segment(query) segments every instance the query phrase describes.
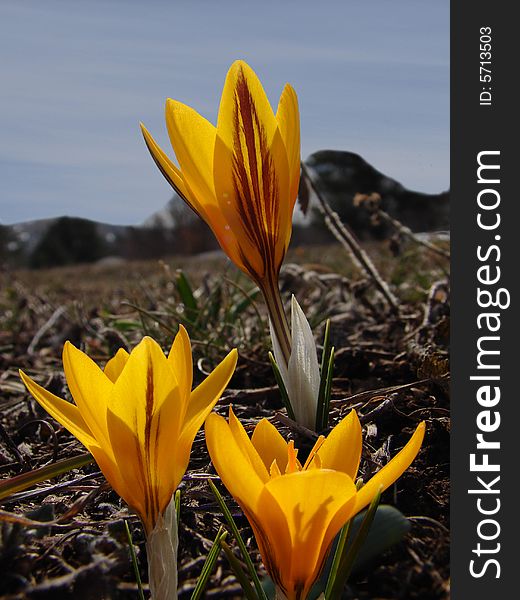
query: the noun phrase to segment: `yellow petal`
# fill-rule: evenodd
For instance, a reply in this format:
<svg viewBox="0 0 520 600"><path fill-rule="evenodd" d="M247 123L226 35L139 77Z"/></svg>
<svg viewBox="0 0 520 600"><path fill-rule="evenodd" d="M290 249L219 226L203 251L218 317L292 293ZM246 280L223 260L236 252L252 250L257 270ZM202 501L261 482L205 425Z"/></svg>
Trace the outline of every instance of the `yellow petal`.
<svg viewBox="0 0 520 600"><path fill-rule="evenodd" d="M421 422L411 438L403 449L386 465L367 482L357 493L354 514L366 507L372 500L379 489L383 491L396 481L410 465L418 453L420 449L424 436L425 430L425 423Z"/></svg>
<svg viewBox="0 0 520 600"><path fill-rule="evenodd" d="M292 473L273 479L266 484L264 493L260 497L256 514L268 539L275 540L276 562L281 580L282 588L289 592L289 598L296 590L304 590L299 597L305 598L312 585L318 576L333 538L345 522L350 518L355 499L356 488L350 477L343 473L327 470L315 470ZM286 534L278 515L283 512L290 537L290 543L283 539Z"/></svg>
<svg viewBox="0 0 520 600"><path fill-rule="evenodd" d="M206 378L199 386L192 391L186 413L183 428L183 435L194 437L196 433L211 410L218 400L228 384L235 370L238 357L237 349L233 349L217 366Z"/></svg>
<svg viewBox="0 0 520 600"><path fill-rule="evenodd" d="M284 88L279 103L276 115L276 119L287 151L288 163L290 174L290 192L289 196L291 213L297 196L300 174L300 120L297 96L291 85L287 84Z"/></svg>
<svg viewBox="0 0 520 600"><path fill-rule="evenodd" d="M112 383L115 383L120 374L125 366L129 356L128 352L124 349L120 348L115 355L106 364L104 369L104 373Z"/></svg>
<svg viewBox="0 0 520 600"><path fill-rule="evenodd" d="M291 587L289 578L291 567L293 546L286 513L275 497L264 487L254 505L251 509L242 507L245 515L251 524L263 563L270 576L277 586L286 591ZM286 476L282 475L273 479L283 480ZM288 598L293 599L291 595L287 594Z"/></svg>
<svg viewBox="0 0 520 600"><path fill-rule="evenodd" d="M264 418L256 426L251 439L253 445L257 451L268 471L275 459L279 471L285 472L288 457L287 450L287 443L278 431L274 425Z"/></svg>
<svg viewBox="0 0 520 600"><path fill-rule="evenodd" d="M63 349L63 363L66 380L73 398L84 420L101 447L105 448L110 446L107 430L106 417L108 401L113 389L113 383L90 358L67 341Z"/></svg>
<svg viewBox="0 0 520 600"><path fill-rule="evenodd" d="M238 265L257 281L276 276L286 250L286 241L290 235L290 218L293 210L289 205L289 169L286 148L271 107L260 83L253 71L243 61L237 61L231 68L226 79L219 113L214 165L216 196L226 221L239 243L242 265Z"/></svg>
<svg viewBox="0 0 520 600"><path fill-rule="evenodd" d="M290 180L291 176L286 149L280 131L277 129L273 138L270 151L275 168L276 178L276 195L278 199L278 210L279 212L277 226L275 233L276 253L275 261L278 269L283 260L290 240L292 228L292 218L294 205L296 197L291 197Z"/></svg>
<svg viewBox="0 0 520 600"><path fill-rule="evenodd" d="M157 420L150 425L150 444L145 449L136 433L121 418L109 409L107 415L113 451L115 456L115 463L121 475L118 488L114 482L113 486L121 497L131 505L139 514L148 533L152 530L161 511L160 498L160 489L156 464L159 453L157 449Z"/></svg>
<svg viewBox="0 0 520 600"><path fill-rule="evenodd" d="M216 131L215 127L191 108L177 101L168 99L166 105L166 121L171 142L181 168L182 176L186 191L186 198L191 207L202 217L211 228L225 253L240 267L240 262L237 241L223 214L219 203L215 195L214 174L214 160L216 137Z"/></svg>
<svg viewBox="0 0 520 600"><path fill-rule="evenodd" d="M124 501L139 514L144 514L145 510L143 502L143 497L139 494L134 486L126 484L126 474L120 472L118 465L115 462L99 445L93 444L88 448L109 484Z"/></svg>
<svg viewBox="0 0 520 600"><path fill-rule="evenodd" d="M206 420L205 427L206 443L213 464L223 483L229 491L240 504L244 508L255 506L263 488L263 482L249 460L248 456L243 453L241 448L232 434L229 426L225 419L215 413L211 413Z"/></svg>
<svg viewBox="0 0 520 600"><path fill-rule="evenodd" d="M236 265L260 284L266 285L276 279L290 240L292 225L292 215L298 187L300 134L297 98L290 85L283 90L276 117L261 84L251 68L242 61L235 61L227 75L220 104L217 129L187 105L168 99L166 106L166 118L169 135L181 169L176 167L158 146L146 129L142 126L144 137L152 156L168 181L211 228L223 250Z"/></svg>
<svg viewBox="0 0 520 600"><path fill-rule="evenodd" d="M262 481L265 482L269 480L268 466L263 461L259 454L252 443L244 428L234 413L230 404L229 411L229 424L230 430L242 452L248 459Z"/></svg>
<svg viewBox="0 0 520 600"><path fill-rule="evenodd" d="M233 149L236 130L237 109L239 114L254 112L258 121L262 123L268 145L270 143L277 127L277 123L271 106L261 83L255 73L244 61L238 60L233 63L227 74L221 98L217 124L219 135L229 149Z"/></svg>
<svg viewBox="0 0 520 600"><path fill-rule="evenodd" d="M31 394L47 412L79 440L84 446L88 447L97 443L91 431L76 406L56 396L35 382L20 369L19 373L22 380Z"/></svg>
<svg viewBox="0 0 520 600"><path fill-rule="evenodd" d="M119 470L124 474L125 485L132 488L132 493L141 498L146 514L141 515L147 527L154 525L157 515L165 509L178 482L174 481L174 474L172 450L177 442L180 434L182 404L176 377L161 349L151 338L145 337L132 351L124 369L113 388L107 418L110 440Z"/></svg>
<svg viewBox="0 0 520 600"><path fill-rule="evenodd" d="M127 361L124 369L113 386L109 404L111 411L120 417L133 430L139 434L140 440L144 442L146 425L149 425L149 420L161 407L163 403L171 399L178 400L179 396L179 387L177 378L170 363L157 343L147 335L132 351Z"/></svg>
<svg viewBox="0 0 520 600"><path fill-rule="evenodd" d="M281 472L277 464L276 458L272 463L269 469L269 473L271 478L277 477L281 476Z"/></svg>
<svg viewBox="0 0 520 600"><path fill-rule="evenodd" d="M196 389L191 392L184 420L183 427L179 441L175 463L176 475L180 480L184 474L188 465L190 453L194 438L228 384L235 370L238 357L238 352L234 348Z"/></svg>
<svg viewBox="0 0 520 600"><path fill-rule="evenodd" d="M198 212L191 202L189 197L190 195L183 179L181 172L163 151L142 123L140 125L148 149L157 166L173 189L190 205L192 209Z"/></svg>
<svg viewBox="0 0 520 600"><path fill-rule="evenodd" d="M168 360L176 376L179 385L180 395L183 400L187 405L189 397L191 393L193 374L193 360L192 356L191 343L187 332L183 325L179 325L179 330L174 339L172 346L168 355Z"/></svg>
<svg viewBox="0 0 520 600"><path fill-rule="evenodd" d="M316 454L321 458L321 464L323 468L341 471L345 473L355 480L359 466L362 447L362 437L361 426L356 413L353 409L344 419L334 427Z"/></svg>
<svg viewBox="0 0 520 600"><path fill-rule="evenodd" d="M188 185L199 202L204 206L209 203L215 204L215 195L213 181L213 159L216 135L216 130L214 126L191 108L175 100L168 99L166 103L165 116L170 140L180 166L184 182Z"/></svg>

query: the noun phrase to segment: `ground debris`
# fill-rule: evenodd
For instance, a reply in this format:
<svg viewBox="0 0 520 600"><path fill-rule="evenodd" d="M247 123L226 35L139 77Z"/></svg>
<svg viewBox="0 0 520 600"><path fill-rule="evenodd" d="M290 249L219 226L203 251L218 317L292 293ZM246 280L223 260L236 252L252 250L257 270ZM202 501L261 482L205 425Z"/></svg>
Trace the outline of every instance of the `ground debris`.
<svg viewBox="0 0 520 600"><path fill-rule="evenodd" d="M363 425L365 444L360 475L366 477L378 469L404 445L420 420L427 421L427 433L422 451L410 469L382 497L412 519L412 529L403 542L379 557L376 564L354 574L344 598L392 600L399 599L446 600L449 596L449 286L445 268L422 247L405 249L396 258L383 241L366 248L399 301L399 312L391 312L370 283L354 271L337 246L293 252L282 270L281 287L288 304L293 292L308 316L320 349L326 318L331 319L331 339L336 355L329 428L355 407ZM0 479L7 478L85 452L81 445L32 401L17 376L19 367L58 396L69 397L61 366L63 340L69 339L101 364L120 347L131 347L145 334L152 335L167 349L180 321L185 323L192 338L196 365L195 384L235 345L240 350L239 366L216 410L225 416L230 402L249 433L261 417L271 418L283 433L305 446L313 442L285 416L268 359L268 324L260 301L250 283L221 261L217 270L191 260L184 264L138 263L119 269L97 267L95 278L89 279L90 267L55 269L51 271L0 273ZM143 581L147 581L144 537L139 521L108 486L94 463L33 487L1 502L1 511L21 517L19 521L0 518L0 597L8 599L37 598L136 599L137 590L124 531L124 519L129 523ZM261 576L265 575L249 523L218 481L206 450L203 433L196 435L189 470L181 485L181 514L179 566L180 598L189 599L209 548L223 520L205 479L212 476L229 504ZM225 557L221 554L209 583L206 598L243 598ZM175 267L183 267L193 287L198 313L188 312L175 288Z"/></svg>

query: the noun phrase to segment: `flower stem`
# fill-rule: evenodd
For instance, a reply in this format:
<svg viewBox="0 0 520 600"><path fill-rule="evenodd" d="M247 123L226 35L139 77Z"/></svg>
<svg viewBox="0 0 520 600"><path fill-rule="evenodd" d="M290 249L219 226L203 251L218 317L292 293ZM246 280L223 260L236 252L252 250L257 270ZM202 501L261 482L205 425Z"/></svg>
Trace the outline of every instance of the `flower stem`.
<svg viewBox="0 0 520 600"><path fill-rule="evenodd" d="M289 326L280 293L277 281L269 279L259 285L265 300L271 322L285 361L287 368L291 354L291 339Z"/></svg>
<svg viewBox="0 0 520 600"><path fill-rule="evenodd" d="M148 563L149 584L152 600L177 600L178 596L177 591L178 578L177 571L178 529L175 500L175 495L164 512L160 514L154 528L147 537L146 544Z"/></svg>

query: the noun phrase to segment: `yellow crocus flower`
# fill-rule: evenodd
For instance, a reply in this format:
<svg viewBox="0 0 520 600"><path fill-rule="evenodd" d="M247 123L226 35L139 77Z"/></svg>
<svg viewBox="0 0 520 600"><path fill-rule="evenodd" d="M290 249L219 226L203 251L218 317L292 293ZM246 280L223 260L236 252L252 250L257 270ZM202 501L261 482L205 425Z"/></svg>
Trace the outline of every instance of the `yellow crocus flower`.
<svg viewBox="0 0 520 600"><path fill-rule="evenodd" d="M303 465L299 463L293 441L287 443L273 425L266 419L260 420L250 439L230 407L229 422L214 413L208 417L205 427L207 444L212 461L225 486L241 506L253 529L264 564L277 588L277 597L289 600L304 600L318 577L334 537L346 522L370 503L377 492L390 486L409 466L419 451L424 435L425 425L421 422L405 447L360 489L356 490L355 482L359 467L362 445L361 426L354 410L338 424L326 438L320 436Z"/></svg>
<svg viewBox="0 0 520 600"><path fill-rule="evenodd" d="M181 325L167 357L151 337L145 337L129 354L122 348L108 361L103 371L85 354L67 341L63 350L63 363L66 379L75 404L60 398L43 388L20 370L20 375L28 390L44 409L77 438L92 454L106 478L114 489L141 517L147 536L151 534L159 518L165 511L186 470L194 437L230 380L236 365L237 353L234 349L198 387L192 391L192 358L190 341L186 331Z"/></svg>
<svg viewBox="0 0 520 600"><path fill-rule="evenodd" d="M166 103L166 122L169 135L179 166L174 165L142 124L142 129L147 146L158 167L170 184L192 209L210 226L222 248L232 261L258 284L264 295L287 363L290 355L290 336L278 289L278 274L290 240L294 205L297 196L300 173L300 135L298 102L293 88L288 84L284 86L275 115L259 80L251 68L243 61L236 61L229 69L222 94L216 127L191 108L175 100L168 99Z"/></svg>

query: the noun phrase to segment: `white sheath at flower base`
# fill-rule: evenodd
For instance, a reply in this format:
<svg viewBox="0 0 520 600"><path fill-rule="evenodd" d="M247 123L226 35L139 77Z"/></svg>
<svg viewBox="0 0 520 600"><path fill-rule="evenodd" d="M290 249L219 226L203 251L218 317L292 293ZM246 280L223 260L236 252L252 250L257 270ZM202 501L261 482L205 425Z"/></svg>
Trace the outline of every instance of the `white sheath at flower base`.
<svg viewBox="0 0 520 600"><path fill-rule="evenodd" d="M280 345L273 327L270 321L270 330L273 346L274 355L280 371L297 422L311 430L315 429L317 406L320 384L320 373L315 342L313 336L312 331L303 311L293 295L291 302L291 352L289 364L286 365Z"/></svg>
<svg viewBox="0 0 520 600"><path fill-rule="evenodd" d="M177 600L178 571L177 566L178 538L178 528L174 495L163 514L159 514L155 527L147 537L146 544L148 563L149 584L152 600Z"/></svg>

